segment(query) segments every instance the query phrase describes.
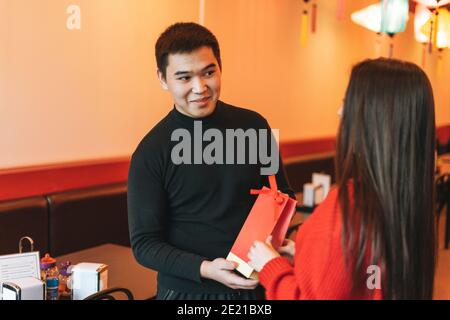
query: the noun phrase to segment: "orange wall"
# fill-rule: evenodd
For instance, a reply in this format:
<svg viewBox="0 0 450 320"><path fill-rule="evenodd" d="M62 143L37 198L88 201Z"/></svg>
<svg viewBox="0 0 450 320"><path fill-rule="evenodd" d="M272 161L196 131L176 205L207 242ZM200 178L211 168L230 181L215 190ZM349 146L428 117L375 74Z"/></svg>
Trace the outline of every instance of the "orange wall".
<svg viewBox="0 0 450 320"><path fill-rule="evenodd" d="M167 93L161 90L156 78L153 46L158 35L167 26L176 21L198 21L199 0L39 0L0 0L0 137L0 168L6 168L103 158L128 157L144 134L171 109L171 100ZM222 100L256 110L265 116L274 128L279 128L281 141L333 136L339 123L336 113L342 101L351 65L365 58L375 57L375 35L351 22L349 16L351 12L374 2L370 0L347 1L345 21L336 20L334 0L319 0L318 33L310 37L308 47L301 47L299 41L300 34L301 0L206 0L205 23L218 37L222 47L223 71ZM450 94L448 87L450 76L450 53L444 52L444 75L439 78L436 73L436 56L429 57L426 69L433 83L437 105L437 125L450 124ZM411 18L407 32L396 36L395 57L421 63L421 46L413 40ZM66 27L66 9L69 4L78 4L81 9L81 30L69 31ZM388 41L384 38L383 53L387 54Z"/></svg>
<svg viewBox="0 0 450 320"><path fill-rule="evenodd" d="M170 24L180 20L185 21L195 20L198 16L198 0L70 0L0 0L0 151L0 168L4 168L71 161L128 156L148 129L167 113L171 104L170 98L161 90L156 78L153 46L161 31ZM78 4L81 9L81 30L69 31L66 27L66 9L69 4Z"/></svg>

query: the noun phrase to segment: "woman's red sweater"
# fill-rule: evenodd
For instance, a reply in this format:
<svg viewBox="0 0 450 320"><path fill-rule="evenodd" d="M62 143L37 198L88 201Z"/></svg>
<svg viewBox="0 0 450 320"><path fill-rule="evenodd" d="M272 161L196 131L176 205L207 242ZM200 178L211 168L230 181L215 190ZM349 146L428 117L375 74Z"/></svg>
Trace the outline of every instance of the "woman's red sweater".
<svg viewBox="0 0 450 320"><path fill-rule="evenodd" d="M363 274L364 283L359 283L358 289L352 289L352 274L346 268L344 264L344 254L341 244L341 236L342 224L341 211L338 204L338 188L333 188L326 199L316 209L299 229L296 238L296 251L293 266L286 257L278 257L268 262L259 273L260 282L266 289L267 299L279 299L283 300L298 299L381 299L381 289L369 289L367 282L373 284L373 273Z"/></svg>

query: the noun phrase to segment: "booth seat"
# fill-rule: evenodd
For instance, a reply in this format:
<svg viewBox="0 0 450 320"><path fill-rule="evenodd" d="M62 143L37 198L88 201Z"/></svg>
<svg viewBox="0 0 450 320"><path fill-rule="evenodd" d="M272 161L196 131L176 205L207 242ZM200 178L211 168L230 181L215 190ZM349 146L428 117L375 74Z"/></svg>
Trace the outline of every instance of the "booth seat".
<svg viewBox="0 0 450 320"><path fill-rule="evenodd" d="M38 196L17 200L4 201L0 202L0 255L17 253L19 250L19 241L22 236L30 236L34 241L34 250L39 251L41 255L49 251L49 246L48 230L49 222L48 207L47 200L42 196ZM28 251L28 243L24 244L24 250Z"/></svg>
<svg viewBox="0 0 450 320"><path fill-rule="evenodd" d="M24 236L29 236L33 239L35 244L34 249L39 251L41 256L48 252L53 256L58 256L107 243L112 243L130 247L128 228L127 213L127 188L126 183L119 183L74 190L17 200L5 201L0 202L0 255L4 254L17 253L19 239Z"/></svg>
<svg viewBox="0 0 450 320"><path fill-rule="evenodd" d="M303 185L312 181L312 173L324 173L331 176L331 183L335 183L335 166L334 162L335 154L334 152L327 152L325 153L321 153L295 157L291 157L284 160L285 171L291 187L295 193L302 192L303 190Z"/></svg>
<svg viewBox="0 0 450 320"><path fill-rule="evenodd" d="M52 255L57 256L108 243L130 246L129 238L127 212L127 188L126 183L120 183L91 188L81 189L47 195L49 210L49 248Z"/></svg>

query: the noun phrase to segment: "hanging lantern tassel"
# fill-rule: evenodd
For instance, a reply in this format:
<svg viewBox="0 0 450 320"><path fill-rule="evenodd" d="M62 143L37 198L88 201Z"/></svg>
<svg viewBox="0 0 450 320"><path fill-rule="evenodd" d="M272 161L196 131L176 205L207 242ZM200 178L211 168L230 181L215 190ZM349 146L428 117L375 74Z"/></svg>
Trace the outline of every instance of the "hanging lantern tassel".
<svg viewBox="0 0 450 320"><path fill-rule="evenodd" d="M316 33L317 29L317 5L315 2L312 6L312 15L311 20L312 18L311 29L312 33Z"/></svg>
<svg viewBox="0 0 450 320"><path fill-rule="evenodd" d="M388 34L390 38L389 51L389 56L387 56L391 59L393 58L394 50L394 34Z"/></svg>
<svg viewBox="0 0 450 320"><path fill-rule="evenodd" d="M382 34L379 32L376 33L375 50L375 58L377 58L381 57L381 53L382 39Z"/></svg>
<svg viewBox="0 0 450 320"><path fill-rule="evenodd" d="M434 34L434 22L432 17L430 20L429 38L428 45L428 52L431 54L433 50ZM432 15L434 16L434 11L432 11Z"/></svg>
<svg viewBox="0 0 450 320"><path fill-rule="evenodd" d="M205 25L205 1L207 0L200 0L199 5L199 24L203 26Z"/></svg>
<svg viewBox="0 0 450 320"><path fill-rule="evenodd" d="M422 68L425 69L426 67L426 61L427 49L427 45L428 44L424 43L422 45Z"/></svg>
<svg viewBox="0 0 450 320"><path fill-rule="evenodd" d="M306 45L308 41L308 11L306 10L304 10L302 15L301 26L301 33L300 42L302 46L306 46Z"/></svg>
<svg viewBox="0 0 450 320"><path fill-rule="evenodd" d="M436 10L435 15L434 31L433 36L433 43L436 49L437 47L438 49L437 44L438 46L437 39L439 27L439 14L438 10Z"/></svg>
<svg viewBox="0 0 450 320"><path fill-rule="evenodd" d="M345 0L337 0L337 8L336 15L338 20L341 21L344 19L345 5Z"/></svg>
<svg viewBox="0 0 450 320"><path fill-rule="evenodd" d="M443 58L442 53L443 49L439 49L438 57L437 62L437 76L440 77L442 76L443 72Z"/></svg>
<svg viewBox="0 0 450 320"><path fill-rule="evenodd" d="M394 50L394 45L392 39L389 46L389 58L392 59Z"/></svg>

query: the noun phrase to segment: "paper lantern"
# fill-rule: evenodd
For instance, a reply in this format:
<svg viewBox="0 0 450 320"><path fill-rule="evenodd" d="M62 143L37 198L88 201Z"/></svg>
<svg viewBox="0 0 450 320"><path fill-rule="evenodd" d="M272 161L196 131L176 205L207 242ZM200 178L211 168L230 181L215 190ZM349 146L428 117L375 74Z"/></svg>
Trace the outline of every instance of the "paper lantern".
<svg viewBox="0 0 450 320"><path fill-rule="evenodd" d="M439 12L439 21L437 37L437 47L440 48L450 48L450 12L446 9L440 9Z"/></svg>
<svg viewBox="0 0 450 320"><path fill-rule="evenodd" d="M372 31L379 33L387 33L391 38L397 33L404 31L409 17L409 4L408 0L383 0L378 3L369 6L353 13L351 16L352 21ZM393 57L393 47L394 47L392 39L391 40L389 51L389 57Z"/></svg>
<svg viewBox="0 0 450 320"><path fill-rule="evenodd" d="M415 37L416 41L420 42L421 43L427 43L429 40L429 30L427 34L421 31L422 27L429 21L432 16L431 12L427 7L422 4L417 4L415 11L414 23Z"/></svg>
<svg viewBox="0 0 450 320"><path fill-rule="evenodd" d="M381 0L381 32L385 33L389 35L393 35L397 33L402 32L406 29L406 25L409 17L409 4L408 0Z"/></svg>
<svg viewBox="0 0 450 320"><path fill-rule="evenodd" d="M351 14L351 20L355 23L377 33L381 32L381 3L377 3L372 5L371 5L362 9Z"/></svg>
<svg viewBox="0 0 450 320"><path fill-rule="evenodd" d="M431 11L425 6L421 4L417 4L415 9L414 24L414 34L416 41L423 44L422 51L422 57L421 62L422 68L426 68L426 55L427 47L426 45L429 41L429 34L423 33L421 29L427 22L432 16Z"/></svg>
<svg viewBox="0 0 450 320"><path fill-rule="evenodd" d="M434 8L439 7L437 6L442 6L450 3L450 0L415 0L415 2L416 2L423 5L427 7Z"/></svg>
<svg viewBox="0 0 450 320"><path fill-rule="evenodd" d="M436 18L433 14L428 20L421 28L421 32L425 34L430 34L430 32L434 32L435 38L434 37L435 44L438 49L441 49L450 47L450 12L444 8L438 9L438 14L437 33L435 29L431 30L431 29L436 22Z"/></svg>
<svg viewBox="0 0 450 320"><path fill-rule="evenodd" d="M447 9L443 8L438 10L439 14L439 19L437 35L437 39L436 46L439 48L449 48L450 46L450 13Z"/></svg>
<svg viewBox="0 0 450 320"><path fill-rule="evenodd" d="M351 16L352 21L374 32L381 32L392 35L405 30L408 19L409 5L408 0L382 0L381 2L369 6L353 13Z"/></svg>

